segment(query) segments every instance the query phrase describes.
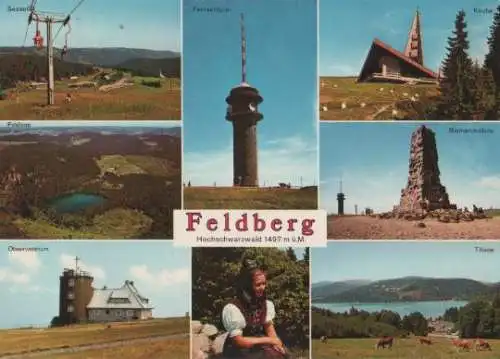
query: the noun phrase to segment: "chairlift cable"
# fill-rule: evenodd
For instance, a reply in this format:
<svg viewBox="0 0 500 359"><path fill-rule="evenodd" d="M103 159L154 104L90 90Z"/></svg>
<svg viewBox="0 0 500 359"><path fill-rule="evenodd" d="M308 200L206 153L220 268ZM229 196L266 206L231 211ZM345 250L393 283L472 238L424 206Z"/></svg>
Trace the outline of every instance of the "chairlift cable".
<svg viewBox="0 0 500 359"><path fill-rule="evenodd" d="M85 0L80 0L77 4L67 16L65 22L62 23L52 40L52 44L54 44L55 40L61 31L62 29L69 20L69 19L74 12L80 7Z"/></svg>
<svg viewBox="0 0 500 359"><path fill-rule="evenodd" d="M36 5L37 0L32 0L29 10L30 10L30 14L28 20L27 29L26 27L25 35L23 43L23 48L25 47L29 30L29 27L31 23L32 19L32 13Z"/></svg>

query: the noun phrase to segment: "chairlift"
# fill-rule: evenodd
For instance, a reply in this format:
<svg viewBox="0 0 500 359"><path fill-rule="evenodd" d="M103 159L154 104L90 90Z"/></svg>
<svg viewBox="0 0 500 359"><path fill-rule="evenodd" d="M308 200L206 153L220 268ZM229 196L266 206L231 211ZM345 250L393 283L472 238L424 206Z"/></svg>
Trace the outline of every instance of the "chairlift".
<svg viewBox="0 0 500 359"><path fill-rule="evenodd" d="M39 49L43 48L44 44L44 39L41 34L41 32L39 29L39 19L38 15L31 13L28 19L29 24L30 23L33 21L33 17L35 18L36 24L36 28L35 35L33 39L34 43L34 46Z"/></svg>
<svg viewBox="0 0 500 359"><path fill-rule="evenodd" d="M63 25L68 27L68 30L65 35L65 43L61 51L61 60L62 60L64 56L68 53L69 49L68 45L68 41L69 35L71 31L71 26L69 21L70 19L69 15L65 20L63 24Z"/></svg>

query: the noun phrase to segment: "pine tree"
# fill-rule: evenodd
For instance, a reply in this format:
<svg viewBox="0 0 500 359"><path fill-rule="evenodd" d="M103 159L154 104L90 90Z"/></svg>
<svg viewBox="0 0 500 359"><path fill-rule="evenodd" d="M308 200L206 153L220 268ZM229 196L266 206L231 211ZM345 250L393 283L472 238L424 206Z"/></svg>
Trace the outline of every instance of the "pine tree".
<svg viewBox="0 0 500 359"><path fill-rule="evenodd" d="M497 119L499 119L500 113L500 4L494 16L493 23L490 29L490 34L488 38L488 43L489 51L486 55L485 60L485 66L491 70L494 80L496 87L496 98L494 112L496 112Z"/></svg>
<svg viewBox="0 0 500 359"><path fill-rule="evenodd" d="M492 71L497 87L500 88L500 4L494 16L493 23L490 29L490 34L487 41L488 45L489 51L486 55L485 60L485 65Z"/></svg>
<svg viewBox="0 0 500 359"><path fill-rule="evenodd" d="M495 83L493 74L491 70L485 66L480 71L478 78L478 87L481 86L480 95L481 95L478 99L478 104L479 110L485 114L484 119L487 120L498 120L499 118L497 113L498 109L496 98L497 94L497 87Z"/></svg>
<svg viewBox="0 0 500 359"><path fill-rule="evenodd" d="M448 45L447 49L448 53L443 64L443 78L440 84L441 95L440 108L440 115L445 116L444 120L458 119L459 120L470 120L475 109L475 105L476 95L474 73L474 66L472 60L468 54L469 45L467 27L465 19L465 12L462 10L458 12L455 22L455 29L452 36L448 37Z"/></svg>

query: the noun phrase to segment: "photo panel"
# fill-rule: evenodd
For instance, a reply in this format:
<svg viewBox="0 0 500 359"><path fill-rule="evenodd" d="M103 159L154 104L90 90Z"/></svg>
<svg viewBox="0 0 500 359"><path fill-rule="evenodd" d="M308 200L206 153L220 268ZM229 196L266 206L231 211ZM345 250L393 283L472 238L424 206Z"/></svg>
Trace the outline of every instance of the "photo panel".
<svg viewBox="0 0 500 359"><path fill-rule="evenodd" d="M276 358L308 359L310 343L310 287L309 248L264 248L193 248L192 257L192 325L192 358Z"/></svg>
<svg viewBox="0 0 500 359"><path fill-rule="evenodd" d="M317 65L317 0L256 0L185 0L183 4L183 68L184 208L189 209L317 209L318 158L317 141L317 106L318 88Z"/></svg>
<svg viewBox="0 0 500 359"><path fill-rule="evenodd" d="M418 0L373 2L369 0L321 1L320 6L320 118L325 121L400 120L500 120L500 5L497 1L485 0L458 0L451 3Z"/></svg>
<svg viewBox="0 0 500 359"><path fill-rule="evenodd" d="M181 129L178 122L166 121L106 121L28 121L23 122L0 122L0 238L7 239L173 239L173 210L181 208Z"/></svg>
<svg viewBox="0 0 500 359"><path fill-rule="evenodd" d="M472 357L492 359L498 357L500 352L500 266L500 243L489 241L472 241L448 242L426 241L371 242L363 241L336 241L329 243L327 249L314 248L311 253L312 309L312 357L316 359L341 358L445 358Z"/></svg>
<svg viewBox="0 0 500 359"><path fill-rule="evenodd" d="M426 124L418 123L321 123L320 129L321 143L320 175L321 179L320 206L328 212L328 239L500 239L500 178L497 163L500 127L492 122L458 123L435 122Z"/></svg>
<svg viewBox="0 0 500 359"><path fill-rule="evenodd" d="M95 359L112 358L135 359L156 359L161 358L184 359L189 357L189 306L186 300L190 292L190 249L177 248L169 241L131 241L127 242L105 241L47 241L11 242L2 241L0 245L0 281L3 287L0 303L7 309L2 317L0 335L0 356L8 358Z"/></svg>
<svg viewBox="0 0 500 359"><path fill-rule="evenodd" d="M181 120L181 55L180 0L159 1L155 0L141 0L140 5L136 2L125 1L118 6L114 3L91 0L61 2L53 1L43 2L20 0L9 0L2 3L0 45L0 120L177 120Z"/></svg>

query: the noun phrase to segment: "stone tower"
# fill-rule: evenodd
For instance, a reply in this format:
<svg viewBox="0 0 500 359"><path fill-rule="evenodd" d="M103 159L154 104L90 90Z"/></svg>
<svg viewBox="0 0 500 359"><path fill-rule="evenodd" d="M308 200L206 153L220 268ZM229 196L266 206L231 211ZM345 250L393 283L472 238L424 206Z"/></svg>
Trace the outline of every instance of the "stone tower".
<svg viewBox="0 0 500 359"><path fill-rule="evenodd" d="M242 77L241 84L231 90L229 95L226 99L228 106L226 116L226 120L232 122L233 126L233 186L243 186L258 187L258 181L257 134L257 122L262 120L263 116L258 110L258 106L263 100L257 89L249 85L246 81L246 39L243 14L241 16L241 43L242 65Z"/></svg>
<svg viewBox="0 0 500 359"><path fill-rule="evenodd" d="M421 27L420 13L418 9L417 10L410 29L407 42L404 53L407 57L418 63L423 66L424 64L423 47L423 43Z"/></svg>
<svg viewBox="0 0 500 359"><path fill-rule="evenodd" d="M79 257L75 257L75 269L64 269L63 273L60 277L59 313L59 324L64 325L74 324L84 322L88 320L87 306L92 298L94 291L92 284L93 282L93 278L90 273L82 271L78 268Z"/></svg>
<svg viewBox="0 0 500 359"><path fill-rule="evenodd" d="M412 133L410 148L409 173L407 185L401 192L401 196L399 209L405 211L448 209L456 207L450 203L446 188L440 181L440 173L438 165L438 156L435 133L423 125Z"/></svg>

